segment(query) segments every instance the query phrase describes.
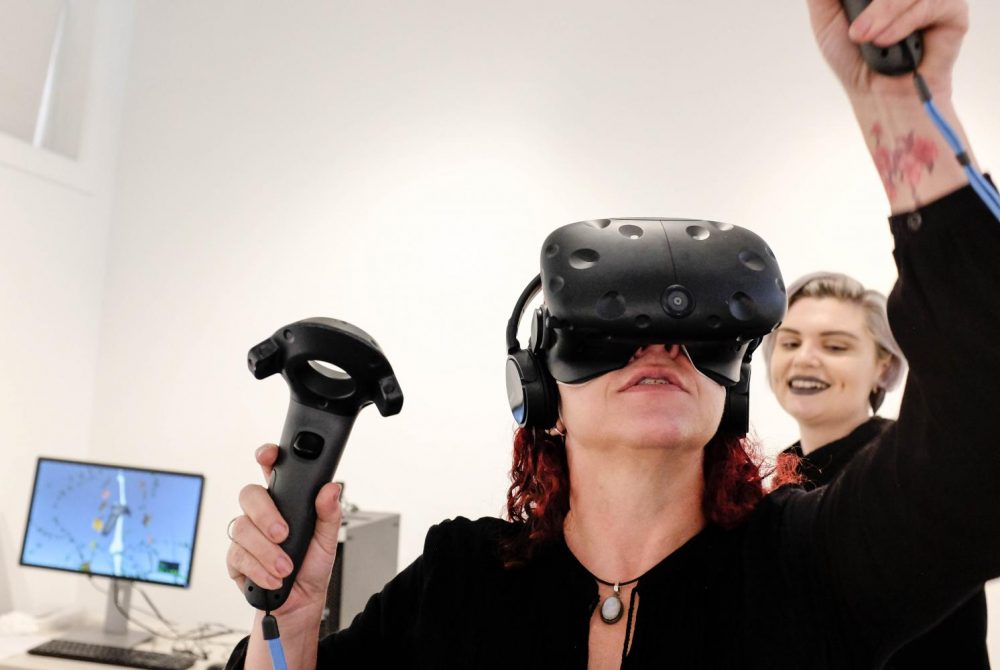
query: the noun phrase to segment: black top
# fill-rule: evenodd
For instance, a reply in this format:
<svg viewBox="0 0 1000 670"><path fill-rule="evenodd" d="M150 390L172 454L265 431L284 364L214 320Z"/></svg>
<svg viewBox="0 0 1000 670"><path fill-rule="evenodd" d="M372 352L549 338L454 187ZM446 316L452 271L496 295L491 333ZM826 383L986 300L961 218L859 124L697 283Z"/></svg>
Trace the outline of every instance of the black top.
<svg viewBox="0 0 1000 670"><path fill-rule="evenodd" d="M930 668L947 668L951 670L989 670L990 664L986 642L987 628L987 609L985 593L981 587L975 594L939 623L895 652L885 666L885 670L896 670ZM859 451L874 442L876 437L894 425L893 421L875 416L856 428L846 436L823 446L806 455L802 453L801 444L797 442L784 451L799 456L799 472L806 478L802 485L807 491L830 483Z"/></svg>
<svg viewBox="0 0 1000 670"><path fill-rule="evenodd" d="M856 428L846 436L825 445L804 456L801 443L797 442L783 452L795 455L799 458L798 472L805 478L801 484L803 489L810 490L830 483L850 461L860 449L875 441L876 437L893 425L893 421L875 416Z"/></svg>
<svg viewBox="0 0 1000 670"><path fill-rule="evenodd" d="M1000 308L1000 226L968 186L913 213L890 218L899 277L888 304L893 331L911 366L899 420L874 440L878 448L862 449L833 483L809 492L787 486L765 497L745 523L732 531L709 526L638 580L640 595L633 645L623 668L705 668L860 669L880 667L897 647L934 624L1000 572L1000 451L992 409L1000 404ZM423 554L374 596L350 627L320 641L319 668L586 668L590 617L597 602L597 584L561 542L546 547L525 567L505 571L497 557L498 539L515 528L499 519L458 519L435 526L428 533ZM243 644L231 657L229 668L242 665Z"/></svg>

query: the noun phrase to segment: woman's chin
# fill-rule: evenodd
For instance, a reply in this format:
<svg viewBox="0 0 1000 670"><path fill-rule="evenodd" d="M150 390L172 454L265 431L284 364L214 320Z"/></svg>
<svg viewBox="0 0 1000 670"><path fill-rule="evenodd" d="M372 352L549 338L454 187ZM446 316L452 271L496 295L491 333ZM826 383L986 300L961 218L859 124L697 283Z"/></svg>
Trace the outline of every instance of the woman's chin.
<svg viewBox="0 0 1000 670"><path fill-rule="evenodd" d="M822 401L811 397L801 397L793 396L787 398L780 403L785 412L793 418L799 423L809 423L821 419L824 412L828 408Z"/></svg>
<svg viewBox="0 0 1000 670"><path fill-rule="evenodd" d="M638 449L655 449L671 451L688 451L701 450L708 442L714 434L717 427L682 425L672 422L665 423L662 416L644 421L636 419L624 440L631 446Z"/></svg>

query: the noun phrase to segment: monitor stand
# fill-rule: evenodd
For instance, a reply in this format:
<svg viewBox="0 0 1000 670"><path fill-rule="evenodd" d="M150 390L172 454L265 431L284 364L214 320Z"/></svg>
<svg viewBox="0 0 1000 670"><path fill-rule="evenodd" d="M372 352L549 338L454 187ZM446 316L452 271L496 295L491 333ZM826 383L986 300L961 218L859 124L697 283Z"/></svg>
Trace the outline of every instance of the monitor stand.
<svg viewBox="0 0 1000 670"><path fill-rule="evenodd" d="M111 579L109 584L103 629L74 629L65 633L59 638L93 644L125 648L129 648L151 639L152 635L144 631L129 630L126 616L129 610L131 595L132 581Z"/></svg>

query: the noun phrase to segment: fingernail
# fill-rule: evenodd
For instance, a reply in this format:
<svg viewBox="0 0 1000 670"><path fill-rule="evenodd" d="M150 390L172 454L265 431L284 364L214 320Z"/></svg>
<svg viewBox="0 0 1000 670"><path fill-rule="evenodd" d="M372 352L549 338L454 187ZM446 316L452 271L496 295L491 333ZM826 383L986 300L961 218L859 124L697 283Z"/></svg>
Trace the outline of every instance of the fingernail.
<svg viewBox="0 0 1000 670"><path fill-rule="evenodd" d="M266 446L263 445L255 449L255 459L259 459L260 456L266 447Z"/></svg>
<svg viewBox="0 0 1000 670"><path fill-rule="evenodd" d="M861 16L852 23L849 30L849 35L852 39L859 40L865 40L871 28L872 24L870 17L865 16Z"/></svg>
<svg viewBox="0 0 1000 670"><path fill-rule="evenodd" d="M285 525L281 523L274 523L270 529L270 533L273 540L277 541L281 541L285 536L287 532L287 529Z"/></svg>
<svg viewBox="0 0 1000 670"><path fill-rule="evenodd" d="M277 570L281 575L285 576L291 573L292 569L292 564L288 558L282 556L277 559L275 564Z"/></svg>

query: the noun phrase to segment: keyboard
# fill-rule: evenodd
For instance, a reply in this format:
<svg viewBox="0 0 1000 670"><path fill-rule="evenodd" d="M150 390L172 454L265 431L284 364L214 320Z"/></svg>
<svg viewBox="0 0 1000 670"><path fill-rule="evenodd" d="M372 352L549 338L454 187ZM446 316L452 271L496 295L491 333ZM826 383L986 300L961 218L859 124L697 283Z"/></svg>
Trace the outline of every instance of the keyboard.
<svg viewBox="0 0 1000 670"><path fill-rule="evenodd" d="M184 670L194 664L195 659L187 655L176 655L119 647L91 644L62 639L54 639L28 650L29 654L59 658L155 670Z"/></svg>

